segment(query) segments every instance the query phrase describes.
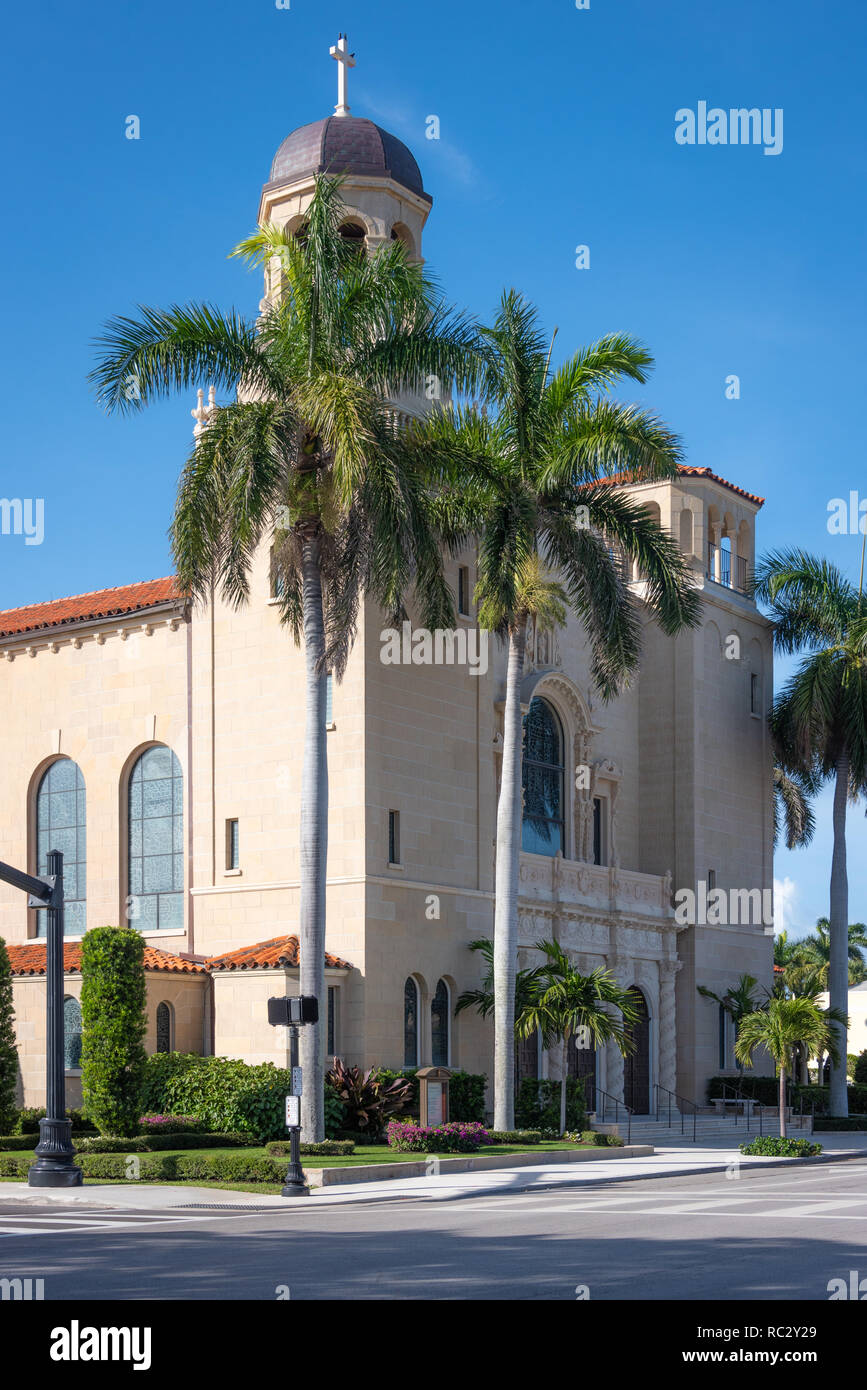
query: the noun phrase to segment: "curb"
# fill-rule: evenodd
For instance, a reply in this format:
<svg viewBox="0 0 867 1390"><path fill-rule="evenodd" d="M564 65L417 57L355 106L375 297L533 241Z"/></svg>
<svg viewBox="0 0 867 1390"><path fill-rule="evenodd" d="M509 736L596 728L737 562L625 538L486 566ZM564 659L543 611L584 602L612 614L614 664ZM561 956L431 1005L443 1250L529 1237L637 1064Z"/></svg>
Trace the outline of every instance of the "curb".
<svg viewBox="0 0 867 1390"><path fill-rule="evenodd" d="M436 1176L486 1171L497 1171L517 1167L544 1167L605 1159L649 1157L656 1151L650 1144L608 1148L602 1146L583 1149L487 1156L480 1154L438 1159L434 1172ZM430 1158L423 1156L416 1160L344 1167L303 1169L309 1186L319 1188L431 1176L429 1166Z"/></svg>

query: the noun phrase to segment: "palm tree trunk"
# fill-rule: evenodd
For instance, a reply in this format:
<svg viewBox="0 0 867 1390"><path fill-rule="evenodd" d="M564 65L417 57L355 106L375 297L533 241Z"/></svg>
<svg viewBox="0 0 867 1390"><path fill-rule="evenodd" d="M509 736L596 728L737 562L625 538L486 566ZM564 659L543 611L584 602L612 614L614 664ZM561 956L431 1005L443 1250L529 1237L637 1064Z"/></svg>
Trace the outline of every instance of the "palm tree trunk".
<svg viewBox="0 0 867 1390"><path fill-rule="evenodd" d="M497 814L494 937L494 1128L500 1130L514 1130L515 979L517 958L519 866L523 814L522 773L523 726L520 699L520 687L523 673L526 633L522 623L509 634L502 772Z"/></svg>
<svg viewBox="0 0 867 1390"><path fill-rule="evenodd" d="M300 813L300 900L299 913L300 993L318 998L320 1023L301 1027L300 1055L303 1070L302 1135L305 1142L319 1142L324 1139L324 1079L322 1033L327 1013L324 978L328 808L326 709L327 677L321 665L325 647L324 622L320 562L320 543L317 535L303 538L301 560L306 689L306 718Z"/></svg>
<svg viewBox="0 0 867 1390"><path fill-rule="evenodd" d="M846 838L846 816L849 776L849 758L844 755L837 760L833 810L833 847L830 894L829 961L829 1001L831 1007L848 1014L848 892ZM832 1023L840 1055L840 1062L831 1062L829 1113L833 1116L848 1116L847 1067L847 1030L844 1024Z"/></svg>
<svg viewBox="0 0 867 1390"><path fill-rule="evenodd" d="M564 1035L562 1042L561 1069L560 1106L560 1136L566 1131L567 1079L568 1065L568 1037Z"/></svg>
<svg viewBox="0 0 867 1390"><path fill-rule="evenodd" d="M787 1137L786 1110L786 1070L785 1065L781 1063L780 1068L779 1091L779 1108L780 1130L780 1137L784 1139Z"/></svg>

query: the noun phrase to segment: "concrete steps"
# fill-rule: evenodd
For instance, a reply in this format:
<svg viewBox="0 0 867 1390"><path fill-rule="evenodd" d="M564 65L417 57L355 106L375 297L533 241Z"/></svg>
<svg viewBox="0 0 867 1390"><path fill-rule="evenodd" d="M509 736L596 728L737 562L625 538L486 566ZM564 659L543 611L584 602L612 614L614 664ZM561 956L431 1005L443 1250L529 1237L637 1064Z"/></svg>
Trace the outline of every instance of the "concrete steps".
<svg viewBox="0 0 867 1390"><path fill-rule="evenodd" d="M748 1128L743 1116L738 1116L737 1121L731 1116L719 1116L713 1113L699 1113L694 1119L692 1114L677 1115L672 1109L670 1125L667 1109L657 1122L656 1116L633 1116L629 1130L625 1117L618 1122L597 1122L590 1116L590 1127L598 1132L614 1134L634 1144L648 1143L656 1146L684 1142L693 1142L693 1133L697 1142L731 1139L733 1146L759 1135L758 1117L753 1117ZM811 1133L811 1119L795 1115L786 1122L791 1137L803 1137ZM777 1116L766 1110L762 1125L763 1133L778 1134Z"/></svg>

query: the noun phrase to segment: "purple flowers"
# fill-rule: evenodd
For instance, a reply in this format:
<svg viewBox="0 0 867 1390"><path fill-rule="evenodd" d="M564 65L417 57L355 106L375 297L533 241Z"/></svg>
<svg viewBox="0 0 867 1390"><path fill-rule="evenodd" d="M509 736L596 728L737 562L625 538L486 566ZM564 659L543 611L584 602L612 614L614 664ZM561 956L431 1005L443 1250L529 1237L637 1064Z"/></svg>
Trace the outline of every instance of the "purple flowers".
<svg viewBox="0 0 867 1390"><path fill-rule="evenodd" d="M473 1122L452 1122L436 1127L423 1127L417 1124L392 1120L387 1127L388 1145L400 1152L412 1152L416 1153L445 1152L465 1153L477 1151L481 1146L492 1142L491 1137L483 1125Z"/></svg>

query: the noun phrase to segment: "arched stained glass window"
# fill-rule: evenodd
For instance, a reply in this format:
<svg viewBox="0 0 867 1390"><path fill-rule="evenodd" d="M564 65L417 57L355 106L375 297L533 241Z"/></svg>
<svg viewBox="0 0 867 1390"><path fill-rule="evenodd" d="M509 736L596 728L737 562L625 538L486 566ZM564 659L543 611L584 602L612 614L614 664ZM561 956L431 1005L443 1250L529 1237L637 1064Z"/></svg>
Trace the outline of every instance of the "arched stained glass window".
<svg viewBox="0 0 867 1390"><path fill-rule="evenodd" d="M431 1003L432 1065L445 1067L449 1066L449 991L446 982L440 978Z"/></svg>
<svg viewBox="0 0 867 1390"><path fill-rule="evenodd" d="M82 1018L80 1005L78 999L68 995L64 999L64 1070L76 1070L81 1068L82 1036Z"/></svg>
<svg viewBox="0 0 867 1390"><path fill-rule="evenodd" d="M78 765L69 759L61 758L51 764L40 781L36 801L37 874L47 874L47 858L49 851L56 850L63 853L64 903L64 932L69 935L83 934L86 929L86 797L84 780ZM40 911L37 915L37 934L44 937L47 927L47 914Z"/></svg>
<svg viewBox="0 0 867 1390"><path fill-rule="evenodd" d="M419 1063L418 1034L419 1030L419 995L418 984L412 977L408 977L405 982L404 997L404 1067L416 1067Z"/></svg>
<svg viewBox="0 0 867 1390"><path fill-rule="evenodd" d="M165 1002L160 1002L157 1007L156 1016L156 1052L161 1053L169 1053L172 1049L172 1015L171 1006Z"/></svg>
<svg viewBox="0 0 867 1390"><path fill-rule="evenodd" d="M179 761L172 750L164 746L148 748L135 763L130 777L128 802L129 866L129 921L140 930L182 930L184 871L183 842L183 778Z"/></svg>
<svg viewBox="0 0 867 1390"><path fill-rule="evenodd" d="M564 741L560 721L551 706L544 700L537 698L532 701L524 722L523 768L523 789L524 805L522 835L522 849L528 852L551 856L564 849Z"/></svg>

